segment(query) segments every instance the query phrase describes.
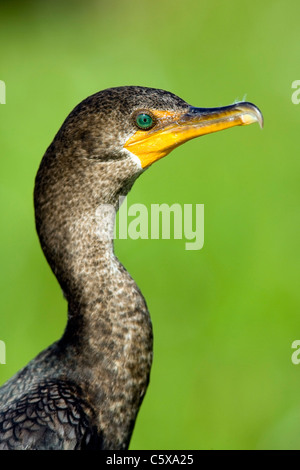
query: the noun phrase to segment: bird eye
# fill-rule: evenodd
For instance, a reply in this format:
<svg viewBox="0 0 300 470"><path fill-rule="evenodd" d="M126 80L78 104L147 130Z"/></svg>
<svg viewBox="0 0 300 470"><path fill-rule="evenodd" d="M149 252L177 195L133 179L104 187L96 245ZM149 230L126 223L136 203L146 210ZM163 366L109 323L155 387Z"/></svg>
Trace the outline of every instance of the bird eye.
<svg viewBox="0 0 300 470"><path fill-rule="evenodd" d="M153 119L150 115L143 113L142 113L136 116L136 122L139 128L140 127L142 129L149 129L153 124Z"/></svg>

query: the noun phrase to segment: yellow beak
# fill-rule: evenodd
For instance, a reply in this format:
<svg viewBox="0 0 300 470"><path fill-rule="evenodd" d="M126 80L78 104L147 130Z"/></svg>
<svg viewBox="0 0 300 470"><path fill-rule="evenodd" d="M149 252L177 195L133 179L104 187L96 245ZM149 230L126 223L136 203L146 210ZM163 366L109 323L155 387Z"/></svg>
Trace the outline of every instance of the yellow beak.
<svg viewBox="0 0 300 470"><path fill-rule="evenodd" d="M246 125L257 122L263 127L263 117L261 112L254 104L247 102L241 102L226 107L210 108L198 108L190 106L187 112L176 112L160 110L150 110L155 119L155 125L149 130L139 130L126 141L124 147L140 159L142 167L146 168L159 159L165 156L178 146L187 141L196 137L240 125Z"/></svg>

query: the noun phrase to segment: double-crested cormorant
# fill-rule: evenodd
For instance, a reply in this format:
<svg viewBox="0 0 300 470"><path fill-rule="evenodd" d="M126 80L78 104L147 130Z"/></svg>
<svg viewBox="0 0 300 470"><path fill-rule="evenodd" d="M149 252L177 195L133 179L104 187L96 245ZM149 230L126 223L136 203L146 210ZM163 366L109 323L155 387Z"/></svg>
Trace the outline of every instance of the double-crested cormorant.
<svg viewBox="0 0 300 470"><path fill-rule="evenodd" d="M46 349L0 388L0 449L124 449L128 448L136 417L147 388L152 359L152 327L145 300L136 284L114 254L111 234L115 213L108 208L118 209L119 197L126 195L139 175L154 162L168 154L174 148L192 138L220 130L257 121L262 125L262 116L257 107L250 103L244 102L221 108L195 108L171 93L157 89L129 86L104 90L82 101L68 116L43 157L36 178L34 195L36 226L43 252L61 287L68 302L68 322L62 338Z"/></svg>

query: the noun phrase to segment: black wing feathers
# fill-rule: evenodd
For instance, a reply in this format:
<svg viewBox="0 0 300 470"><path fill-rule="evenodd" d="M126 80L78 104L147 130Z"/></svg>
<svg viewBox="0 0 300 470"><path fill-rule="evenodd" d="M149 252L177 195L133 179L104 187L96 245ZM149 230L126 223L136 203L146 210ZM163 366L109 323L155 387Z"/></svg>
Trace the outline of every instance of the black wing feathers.
<svg viewBox="0 0 300 470"><path fill-rule="evenodd" d="M16 400L9 403L6 408L3 402L0 411L0 450L24 450L89 449L102 450L102 439L97 433L96 429L91 423L91 412L73 384L62 382L46 381L45 383L33 385L28 392L23 394Z"/></svg>

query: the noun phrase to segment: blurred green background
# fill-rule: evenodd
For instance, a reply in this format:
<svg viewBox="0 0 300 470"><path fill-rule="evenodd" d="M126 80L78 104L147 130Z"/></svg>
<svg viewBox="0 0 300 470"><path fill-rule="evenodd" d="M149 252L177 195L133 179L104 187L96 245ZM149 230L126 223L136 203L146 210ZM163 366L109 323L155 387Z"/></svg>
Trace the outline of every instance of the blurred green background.
<svg viewBox="0 0 300 470"><path fill-rule="evenodd" d="M130 449L300 449L300 367L291 363L291 343L300 337L299 246L299 143L300 107L292 103L292 82L300 78L299 1L220 2L215 0L188 0L184 2L129 0L125 1L48 2L1 2L0 37L1 56L0 79L6 81L6 105L0 105L0 231L1 292L0 339L6 342L7 365L0 365L0 384L62 334L66 320L66 305L59 287L44 258L35 232L32 196L35 175L42 155L66 116L75 105L87 96L107 87L132 84L161 88L171 91L195 106L220 106L245 98L260 107L265 117L265 127L262 132L258 125L232 129L189 142L152 167L136 182L127 203L205 203L205 245L201 251L185 251L184 240L118 240L115 252L138 283L148 303L154 327L154 360L149 389L139 414Z"/></svg>

